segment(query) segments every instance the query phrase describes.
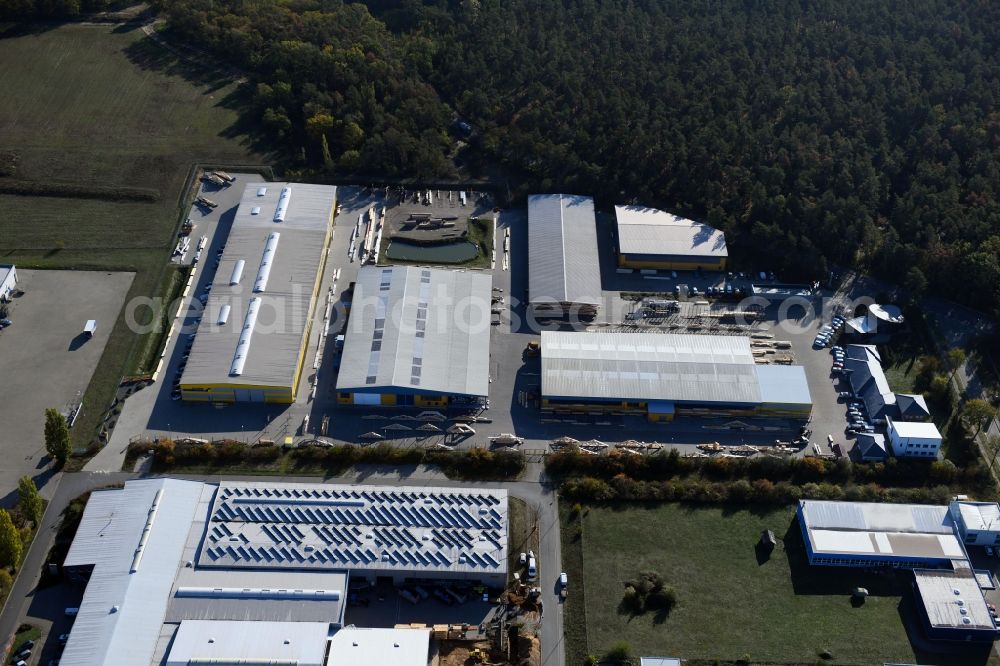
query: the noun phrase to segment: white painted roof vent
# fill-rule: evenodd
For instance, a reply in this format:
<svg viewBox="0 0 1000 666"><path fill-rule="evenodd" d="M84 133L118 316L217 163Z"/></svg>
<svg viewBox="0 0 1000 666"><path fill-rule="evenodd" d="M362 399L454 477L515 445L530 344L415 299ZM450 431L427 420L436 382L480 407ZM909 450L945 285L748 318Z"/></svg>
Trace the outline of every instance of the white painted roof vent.
<svg viewBox="0 0 1000 666"><path fill-rule="evenodd" d="M260 187L257 191L257 197L261 197L266 195L267 189L266 187Z"/></svg>
<svg viewBox="0 0 1000 666"><path fill-rule="evenodd" d="M256 206L251 208L251 215L257 215L259 214L261 209L259 206Z"/></svg>

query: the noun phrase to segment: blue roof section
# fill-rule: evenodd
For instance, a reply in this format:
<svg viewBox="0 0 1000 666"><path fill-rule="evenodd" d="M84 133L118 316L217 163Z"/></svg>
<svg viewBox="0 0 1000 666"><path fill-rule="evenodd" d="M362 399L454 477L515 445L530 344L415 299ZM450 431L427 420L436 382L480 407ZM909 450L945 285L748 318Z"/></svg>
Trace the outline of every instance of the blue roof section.
<svg viewBox="0 0 1000 666"><path fill-rule="evenodd" d="M812 403L805 372L803 366L787 365L756 365L755 369L760 387L760 403L765 404L804 404L811 405Z"/></svg>

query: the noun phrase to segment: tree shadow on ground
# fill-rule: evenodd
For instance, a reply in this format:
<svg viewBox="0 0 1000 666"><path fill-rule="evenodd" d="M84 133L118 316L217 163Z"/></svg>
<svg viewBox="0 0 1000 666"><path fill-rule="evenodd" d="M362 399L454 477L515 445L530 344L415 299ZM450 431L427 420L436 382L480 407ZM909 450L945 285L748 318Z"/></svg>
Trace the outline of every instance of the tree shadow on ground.
<svg viewBox="0 0 1000 666"><path fill-rule="evenodd" d="M214 101L216 106L237 112L237 120L228 127L219 132L219 137L240 140L246 148L274 160L282 156L282 146L265 133L256 116L250 97L250 85L244 82L238 83L239 73L226 66L225 60L206 54L201 54L193 51L189 54L184 51L183 45L178 45L176 51L150 38L138 40L122 50L130 62L140 69L170 76L177 76L201 89L202 95L215 95ZM220 66L217 67L198 62L199 56Z"/></svg>

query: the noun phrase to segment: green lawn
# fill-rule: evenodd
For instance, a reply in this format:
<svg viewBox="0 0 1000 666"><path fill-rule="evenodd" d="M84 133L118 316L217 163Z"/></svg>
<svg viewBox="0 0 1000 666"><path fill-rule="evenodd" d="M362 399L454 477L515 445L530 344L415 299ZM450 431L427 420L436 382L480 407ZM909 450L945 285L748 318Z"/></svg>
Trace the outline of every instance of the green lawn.
<svg viewBox="0 0 1000 666"><path fill-rule="evenodd" d="M563 564L572 580L566 608L567 665L578 666L586 653L601 655L618 640L627 640L635 654L679 656L684 659L735 661L745 656L758 663L817 663L825 650L832 654L831 664L872 664L890 660L917 663L901 618L912 613L911 600L903 593L908 587L907 573L874 575L859 571L807 566L793 508L752 511L667 504L656 506L602 507L584 509L581 534L566 511L563 516ZM665 618L650 613L633 617L619 610L624 581L647 571L658 571L676 591L679 605ZM780 542L769 559L759 561L755 547L762 529L773 529ZM859 608L851 607L849 591L858 585L867 587L873 595ZM985 656L976 662L965 655L960 662L937 661L933 663L986 663Z"/></svg>
<svg viewBox="0 0 1000 666"><path fill-rule="evenodd" d="M162 289L173 236L186 206L184 187L193 163L202 162L249 165L267 162L244 135L238 110L240 95L238 85L202 68L184 63L131 26L48 24L36 27L0 25L0 88L9 94L0 95L0 154L4 155L4 177L21 181L62 183L85 188L137 188L158 193L155 203L116 202L99 199L0 195L0 262L31 268L62 268L133 271L137 274L127 298L152 295ZM120 316L84 399L83 411L73 430L74 445L83 447L94 437L95 429L123 374L131 374L147 355Z"/></svg>

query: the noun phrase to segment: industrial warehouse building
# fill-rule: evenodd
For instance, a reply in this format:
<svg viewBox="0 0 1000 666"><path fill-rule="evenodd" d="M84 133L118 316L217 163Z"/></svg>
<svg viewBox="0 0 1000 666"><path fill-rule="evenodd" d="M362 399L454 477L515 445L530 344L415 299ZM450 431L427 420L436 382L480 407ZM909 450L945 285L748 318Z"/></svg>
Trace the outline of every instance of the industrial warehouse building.
<svg viewBox="0 0 1000 666"><path fill-rule="evenodd" d="M346 329L342 360L337 381L338 402L342 404L441 407L452 405L477 405L489 395L489 358L492 281L489 273L408 266L377 267L365 266L359 270Z"/></svg>
<svg viewBox="0 0 1000 666"><path fill-rule="evenodd" d="M743 416L768 416L807 419L812 405L804 369L798 365L756 365L748 337L616 332L567 332L543 331L541 335L541 377L542 410L643 414L653 421L670 421L677 414Z"/></svg>
<svg viewBox="0 0 1000 666"><path fill-rule="evenodd" d="M87 583L61 662L65 666L151 666L202 663L237 664L298 664L312 666L353 666L359 663L390 663L399 666L425 666L428 662L428 631L343 627L349 578L387 576L399 581L471 580L502 588L506 581L507 543L507 491L303 484L225 482L218 485L170 479L130 480L122 489L93 492L63 567L67 576Z"/></svg>
<svg viewBox="0 0 1000 666"><path fill-rule="evenodd" d="M541 194L528 196L529 280L528 305L536 317L561 317L568 315L587 317L595 316L601 304L601 279L595 214L593 199L585 196L561 194Z"/></svg>
<svg viewBox="0 0 1000 666"><path fill-rule="evenodd" d="M810 565L877 567L884 566L908 568L934 566L949 566L953 560L964 560L966 556L956 532L948 506L887 504L877 503L800 500L797 511Z"/></svg>
<svg viewBox="0 0 1000 666"><path fill-rule="evenodd" d="M1000 532L995 522L1000 516L1000 507L995 503L952 501L949 506L884 504L877 503L800 500L797 515L810 565L841 567L886 567L913 569L913 584L919 615L927 638L937 641L995 641L1000 633L987 605L982 589L993 589L994 581L990 572L973 570L963 543L991 544L1000 540Z"/></svg>
<svg viewBox="0 0 1000 666"><path fill-rule="evenodd" d="M10 300L17 283L17 273L15 265L0 264L0 302L5 302Z"/></svg>
<svg viewBox="0 0 1000 666"><path fill-rule="evenodd" d="M184 401L294 403L306 353L310 331L331 236L337 189L333 186L284 183L251 183L246 186L231 229L180 386Z"/></svg>
<svg viewBox="0 0 1000 666"><path fill-rule="evenodd" d="M653 208L630 205L615 207L618 249L618 265L624 268L693 270L697 269L724 270L728 259L728 252L724 233L708 225L684 218Z"/></svg>

